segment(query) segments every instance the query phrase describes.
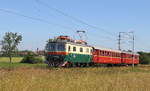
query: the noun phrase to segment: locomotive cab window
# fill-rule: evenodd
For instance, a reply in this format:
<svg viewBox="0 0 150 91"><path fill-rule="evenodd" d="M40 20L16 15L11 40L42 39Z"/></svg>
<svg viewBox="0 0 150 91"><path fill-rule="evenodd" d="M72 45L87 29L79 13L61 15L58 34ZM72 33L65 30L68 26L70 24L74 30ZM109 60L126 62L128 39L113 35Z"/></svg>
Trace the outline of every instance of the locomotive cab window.
<svg viewBox="0 0 150 91"><path fill-rule="evenodd" d="M48 45L47 43L46 49L49 51L65 51L65 44L59 43L49 43Z"/></svg>
<svg viewBox="0 0 150 91"><path fill-rule="evenodd" d="M63 44L58 44L57 46L57 50L60 51L64 51L65 49L65 45Z"/></svg>

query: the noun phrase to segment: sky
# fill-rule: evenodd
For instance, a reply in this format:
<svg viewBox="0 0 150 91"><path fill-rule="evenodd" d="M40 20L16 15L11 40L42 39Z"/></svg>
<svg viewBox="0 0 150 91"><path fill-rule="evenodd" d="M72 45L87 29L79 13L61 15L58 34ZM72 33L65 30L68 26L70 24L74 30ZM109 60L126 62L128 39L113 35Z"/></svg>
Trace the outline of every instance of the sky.
<svg viewBox="0 0 150 91"><path fill-rule="evenodd" d="M101 46L103 47L117 49L118 47L117 43L118 37L119 32L127 32L134 31L135 37L135 51L150 51L150 44L149 40L150 28L150 0L0 0L0 39L1 41L6 31L7 32L16 32L23 36L23 40L19 46L19 50L35 50L38 48L42 50L45 46L47 40L56 36L62 35L66 35L70 36L75 39L79 39L79 35L75 32L78 30L82 30L86 31L86 36L88 36L84 38L90 45L95 46ZM127 50L132 48L131 39L124 37L129 37L126 35L122 35L121 48ZM85 34L81 35L85 36Z"/></svg>

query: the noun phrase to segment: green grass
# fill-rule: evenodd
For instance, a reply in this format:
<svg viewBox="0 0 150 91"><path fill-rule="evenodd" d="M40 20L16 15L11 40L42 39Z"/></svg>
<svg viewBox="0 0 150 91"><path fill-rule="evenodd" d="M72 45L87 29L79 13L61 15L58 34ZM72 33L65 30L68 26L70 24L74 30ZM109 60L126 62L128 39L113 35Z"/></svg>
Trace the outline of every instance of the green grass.
<svg viewBox="0 0 150 91"><path fill-rule="evenodd" d="M32 67L45 68L47 67L47 65L43 63L39 64L34 64L20 63L20 61L24 58L22 57L14 57L13 56L12 61L11 65L9 62L9 58L7 57L0 57L0 69L4 68L8 69L12 69L20 67L30 67L31 68Z"/></svg>
<svg viewBox="0 0 150 91"><path fill-rule="evenodd" d="M50 68L46 69L36 68L28 68L24 67L26 68L17 68L13 70L10 71L6 69L1 69L0 72L0 91L149 91L150 89L150 67L136 67L134 71L133 71L131 67L124 67L104 68L99 67L83 68Z"/></svg>
<svg viewBox="0 0 150 91"><path fill-rule="evenodd" d="M149 91L150 89L150 66L143 66L135 67L134 71L131 67L97 67L77 68L48 68L46 64L29 64L19 63L21 59L22 58L15 58L13 59L13 63L10 65L6 58L0 58L0 91Z"/></svg>
<svg viewBox="0 0 150 91"><path fill-rule="evenodd" d="M12 60L13 63L18 62L20 62L21 61L23 57L13 57ZM0 62L9 62L9 58L7 57L0 57Z"/></svg>
<svg viewBox="0 0 150 91"><path fill-rule="evenodd" d="M22 63L16 62L11 64L6 62L0 62L0 69L3 69L1 68L6 69L11 69L25 67L31 67L29 68L33 67L42 68L46 68L47 66L48 65L43 63L39 64L32 64Z"/></svg>

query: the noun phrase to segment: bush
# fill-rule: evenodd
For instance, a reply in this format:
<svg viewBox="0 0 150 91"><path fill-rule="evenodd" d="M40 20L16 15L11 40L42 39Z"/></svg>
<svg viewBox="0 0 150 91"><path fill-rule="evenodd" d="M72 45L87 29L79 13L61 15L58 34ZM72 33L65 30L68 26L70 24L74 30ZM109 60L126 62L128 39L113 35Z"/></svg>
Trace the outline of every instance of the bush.
<svg viewBox="0 0 150 91"><path fill-rule="evenodd" d="M140 56L140 64L150 64L150 53L143 52L139 52Z"/></svg>
<svg viewBox="0 0 150 91"><path fill-rule="evenodd" d="M30 64L43 63L44 61L44 59L43 58L39 56L35 56L29 53L28 54L28 55L23 58L21 62L22 63L32 63Z"/></svg>

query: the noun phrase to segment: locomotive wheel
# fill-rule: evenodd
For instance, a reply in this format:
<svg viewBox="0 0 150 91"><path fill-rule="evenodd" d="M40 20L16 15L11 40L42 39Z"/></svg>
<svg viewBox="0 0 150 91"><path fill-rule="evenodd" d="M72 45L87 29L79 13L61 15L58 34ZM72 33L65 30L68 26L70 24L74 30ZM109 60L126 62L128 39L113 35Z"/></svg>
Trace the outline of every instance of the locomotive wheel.
<svg viewBox="0 0 150 91"><path fill-rule="evenodd" d="M87 67L87 63L83 63L82 66L83 67Z"/></svg>
<svg viewBox="0 0 150 91"><path fill-rule="evenodd" d="M90 62L92 63L88 63L90 67L91 66L94 66L94 63Z"/></svg>
<svg viewBox="0 0 150 91"><path fill-rule="evenodd" d="M78 67L79 67L79 63L75 63L75 66Z"/></svg>
<svg viewBox="0 0 150 91"><path fill-rule="evenodd" d="M74 66L73 65L71 62L68 62L68 65L67 63L65 67L69 68Z"/></svg>

